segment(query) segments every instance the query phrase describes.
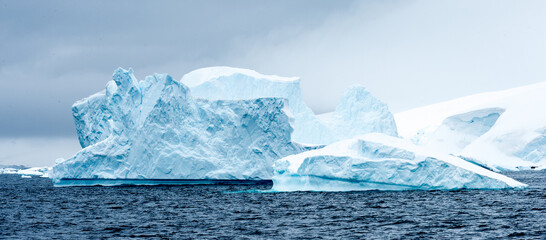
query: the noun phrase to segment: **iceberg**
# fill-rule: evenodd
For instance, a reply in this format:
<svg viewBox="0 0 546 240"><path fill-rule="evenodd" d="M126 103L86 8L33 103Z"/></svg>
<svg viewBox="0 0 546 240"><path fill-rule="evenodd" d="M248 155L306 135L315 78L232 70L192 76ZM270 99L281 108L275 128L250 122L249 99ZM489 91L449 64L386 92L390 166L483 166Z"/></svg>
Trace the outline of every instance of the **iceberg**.
<svg viewBox="0 0 546 240"><path fill-rule="evenodd" d="M31 176L38 176L48 178L49 176L48 174L51 169L51 167L27 167L19 165L20 166L14 165L16 166L0 166L0 174L17 174L28 177Z"/></svg>
<svg viewBox="0 0 546 240"><path fill-rule="evenodd" d="M334 112L317 116L313 112L304 102L300 86L300 79L296 77L282 77L271 75L264 75L252 70L228 67L210 67L195 70L183 76L181 82L189 87L194 97L212 100L248 100L266 97L270 97L287 99L289 108L294 117L294 131L292 135L293 141L309 145L323 145L351 137L367 133L378 132L396 136L397 134L394 118L388 109L387 105L373 97L364 87L355 86L348 89Z"/></svg>
<svg viewBox="0 0 546 240"><path fill-rule="evenodd" d="M26 169L21 169L16 172L18 174L20 174L24 176L38 176L46 178L50 177L49 176L49 172L51 169L51 167L34 167Z"/></svg>
<svg viewBox="0 0 546 240"><path fill-rule="evenodd" d="M457 157L439 153L433 153L413 144L408 140L377 133L365 135L331 144L323 148L288 156L275 162L272 191L349 191L372 190L443 190L466 189L491 189L522 188L526 185L505 176L475 165Z"/></svg>
<svg viewBox="0 0 546 240"><path fill-rule="evenodd" d="M398 130L401 136L412 140L414 143L430 149L438 150L458 156L477 164L497 171L525 169L546 169L546 113L543 108L546 104L546 81L535 84L503 91L478 94L410 110L395 115Z"/></svg>
<svg viewBox="0 0 546 240"><path fill-rule="evenodd" d="M481 141L499 145L499 139L483 138L493 132L504 141L520 141L510 156L535 163L543 161L546 129L542 117L524 122L528 128L519 128L515 116L525 109L522 102L512 99L516 94L510 94L502 101L453 110L435 118L438 122L422 120L418 112L402 119L418 121L413 125L402 121L402 136L410 136L414 143L399 138L395 118L384 103L377 99L362 86L351 86L340 100L334 112L317 115L303 102L299 78L288 78L261 74L251 70L223 67L214 67L195 70L185 75L179 82L164 74L155 74L140 81L135 78L132 70L117 69L103 91L76 102L72 107L77 134L82 149L70 159L58 159L48 174L56 186L78 185L163 184L170 180L176 183L206 183L210 181L274 180L274 191L314 190L321 191L370 190L449 189L477 188L484 189L518 188L526 185L479 166L489 165L488 160L474 154L471 147ZM508 136L515 129L526 136ZM478 146L488 150L489 145L482 143ZM533 99L532 91L524 92ZM503 120L512 124L502 125Z"/></svg>
<svg viewBox="0 0 546 240"><path fill-rule="evenodd" d="M50 176L56 185L63 185L63 180L71 184L73 179L271 179L273 171L272 164L277 159L311 149L291 141L292 121L285 99L275 98L260 98L249 100L214 100L194 99L189 88L165 74L156 74L148 77L143 81L138 81L133 74L132 68L128 71L120 68L113 74L113 81L108 82L105 90L75 103L72 109L79 140L83 149L70 159L59 159L50 172Z"/></svg>
<svg viewBox="0 0 546 240"><path fill-rule="evenodd" d="M0 174L17 174L18 170L19 169L8 167L4 167L6 168L0 168Z"/></svg>

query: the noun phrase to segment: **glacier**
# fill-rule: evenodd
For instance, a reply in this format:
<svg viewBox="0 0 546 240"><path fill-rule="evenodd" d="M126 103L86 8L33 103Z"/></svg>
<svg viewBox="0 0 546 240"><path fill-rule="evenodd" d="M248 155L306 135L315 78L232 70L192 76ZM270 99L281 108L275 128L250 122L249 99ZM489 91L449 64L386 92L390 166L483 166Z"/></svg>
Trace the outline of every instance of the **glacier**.
<svg viewBox="0 0 546 240"><path fill-rule="evenodd" d="M287 99L289 108L294 117L294 131L292 135L293 141L309 145L326 145L347 138L363 134L377 132L395 136L397 135L395 120L387 105L377 99L362 86L354 86L349 88L342 97L335 111L317 116L304 102L300 85L300 79L296 77L281 77L273 75L265 75L252 70L228 67L209 67L195 70L183 76L180 81L191 89L193 97L211 100L248 100L266 97L271 97Z"/></svg>
<svg viewBox="0 0 546 240"><path fill-rule="evenodd" d="M165 74L156 74L146 77L144 81L137 81L131 68L129 71L120 68L114 72L113 81L108 82L105 90L75 103L72 109L79 140L83 149L70 159L59 159L49 173L55 184L62 185L62 180L77 179L271 179L273 171L272 166L274 160L313 148L294 143L291 139L292 127L292 119L285 99L277 98L260 98L249 100L207 100L193 98L189 88Z"/></svg>
<svg viewBox="0 0 546 240"><path fill-rule="evenodd" d="M341 141L331 144L323 148L288 156L275 162L272 191L349 191L372 190L444 190L467 189L491 189L522 188L526 185L500 174L488 170L454 156L440 153L433 153L404 139L378 133L372 133Z"/></svg>
<svg viewBox="0 0 546 240"><path fill-rule="evenodd" d="M546 169L546 113L544 109L546 105L546 81L526 86L495 92L482 93L414 109L395 114L395 118L400 136L411 140L416 144L430 149L452 154L496 171L528 169Z"/></svg>

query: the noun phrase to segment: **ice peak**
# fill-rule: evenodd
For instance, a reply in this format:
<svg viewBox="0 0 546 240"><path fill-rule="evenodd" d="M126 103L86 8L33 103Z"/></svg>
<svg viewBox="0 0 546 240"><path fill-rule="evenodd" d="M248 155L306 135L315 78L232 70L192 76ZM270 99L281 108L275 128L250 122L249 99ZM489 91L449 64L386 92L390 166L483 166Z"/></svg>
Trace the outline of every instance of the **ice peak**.
<svg viewBox="0 0 546 240"><path fill-rule="evenodd" d="M378 108L378 107L383 108L387 108L387 105L378 99L373 96L364 86L358 85L353 85L346 90L344 94L341 98L335 111L344 111L352 109L357 108L361 111L365 111L374 110ZM367 107L361 107L365 105Z"/></svg>
<svg viewBox="0 0 546 240"><path fill-rule="evenodd" d="M133 73L133 69L131 67L128 71L120 67L114 73L112 78L118 87L120 89L127 90L134 86L136 86L138 81L137 80Z"/></svg>
<svg viewBox="0 0 546 240"><path fill-rule="evenodd" d="M338 140L345 139L367 133L384 133L393 136L397 136L397 130L393 115L389 110L387 105L372 95L365 87L359 85L355 85L348 88L341 98L335 111L328 115L326 115L322 118L330 128L334 128L338 135Z"/></svg>

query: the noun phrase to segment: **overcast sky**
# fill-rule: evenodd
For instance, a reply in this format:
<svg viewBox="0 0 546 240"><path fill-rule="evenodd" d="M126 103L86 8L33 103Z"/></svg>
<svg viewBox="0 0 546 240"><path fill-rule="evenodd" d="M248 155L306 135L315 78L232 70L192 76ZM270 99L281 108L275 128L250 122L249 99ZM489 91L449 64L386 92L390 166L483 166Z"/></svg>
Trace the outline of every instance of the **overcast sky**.
<svg viewBox="0 0 546 240"><path fill-rule="evenodd" d="M222 65L254 69L261 73L301 77L305 102L317 113L333 110L344 89L353 84L363 84L395 112L480 92L499 90L544 81L546 77L546 1L320 1L314 0L294 1L25 1L0 0L0 164L19 163L52 162L55 151L49 148L43 159L32 159L20 152L32 152L33 140L46 147L49 138L54 147L66 146L59 150L61 157L69 157L78 147L70 108L73 102L103 89L116 67L133 67L139 80L152 73L169 73L176 79L196 68Z"/></svg>

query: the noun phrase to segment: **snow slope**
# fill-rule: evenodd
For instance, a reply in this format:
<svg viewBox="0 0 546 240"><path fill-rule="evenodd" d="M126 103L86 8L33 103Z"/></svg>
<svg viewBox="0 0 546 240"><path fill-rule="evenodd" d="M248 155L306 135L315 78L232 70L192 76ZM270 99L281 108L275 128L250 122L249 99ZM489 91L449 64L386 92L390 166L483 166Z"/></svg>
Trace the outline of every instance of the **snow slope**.
<svg viewBox="0 0 546 240"><path fill-rule="evenodd" d="M393 117L386 105L375 98L362 87L356 86L348 89L338 106L335 112L323 116L319 119L303 101L299 78L288 78L261 74L251 70L227 67L211 67L196 70L183 76L181 82L189 86L194 96L211 100L246 100L264 97L271 97L284 98L288 100L289 108L295 119L294 125L293 140L300 143L321 145L331 143L349 137L372 132L381 132L396 136L396 128Z"/></svg>
<svg viewBox="0 0 546 240"><path fill-rule="evenodd" d="M423 190L446 189L488 189L521 188L527 185L473 164L456 157L445 154L433 154L422 148L406 140L382 134L375 133L361 136L329 145L323 148L285 157L275 163L275 169L273 191L341 191L364 190L409 190L416 189Z"/></svg>
<svg viewBox="0 0 546 240"><path fill-rule="evenodd" d="M499 170L510 170L534 168L540 169L546 167L546 81L536 84L497 92L493 92L474 95L398 113L395 117L399 133L403 137L410 139L415 143L426 147L433 151L447 152L488 167Z"/></svg>
<svg viewBox="0 0 546 240"><path fill-rule="evenodd" d="M114 72L113 80L107 84L106 90L79 101L73 105L73 113L80 142L84 148L73 157L67 160L60 160L53 168L50 175L57 185L63 178L136 179L270 179L272 175L272 165L275 160L307 149L291 141L292 128L289 117L286 113L286 100L277 98L263 98L250 100L228 101L212 101L193 98L188 88L165 74L156 74L148 77L143 81L138 81L134 76L132 70L127 71L121 68Z"/></svg>

